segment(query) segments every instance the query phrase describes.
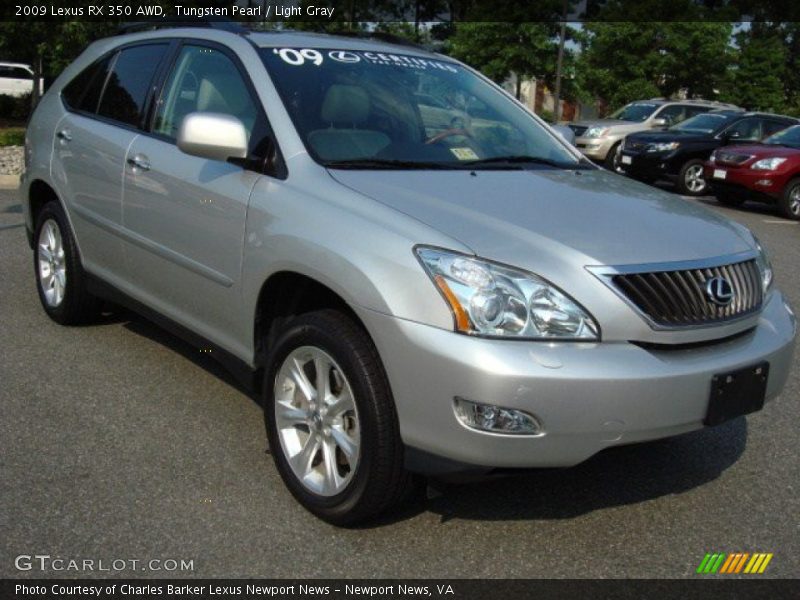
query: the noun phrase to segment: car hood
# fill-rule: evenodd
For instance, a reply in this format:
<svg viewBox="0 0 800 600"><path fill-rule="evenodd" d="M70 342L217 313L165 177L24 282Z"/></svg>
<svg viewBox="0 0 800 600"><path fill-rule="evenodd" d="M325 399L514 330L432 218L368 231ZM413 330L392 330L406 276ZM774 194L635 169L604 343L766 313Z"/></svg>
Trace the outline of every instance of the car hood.
<svg viewBox="0 0 800 600"><path fill-rule="evenodd" d="M412 217L457 240L481 256L536 271L543 259L547 258L550 265L616 265L677 261L716 257L751 249L741 227L697 204L601 169L573 170L538 169L505 171L365 171L331 170L331 175L342 184Z"/></svg>
<svg viewBox="0 0 800 600"><path fill-rule="evenodd" d="M800 157L800 149L791 148L789 147L770 144L749 144L745 145L731 145L726 147L738 153L751 155L756 158L775 157L785 157L787 158Z"/></svg>
<svg viewBox="0 0 800 600"><path fill-rule="evenodd" d="M595 126L606 127L610 128L610 132L606 135L624 135L645 130L650 132L650 126L642 122L634 122L622 120L610 119L586 122L587 127Z"/></svg>
<svg viewBox="0 0 800 600"><path fill-rule="evenodd" d="M600 119L596 120L579 121L571 124L580 127L584 127L603 126L607 127L610 126L627 125L631 124L631 122L615 119Z"/></svg>
<svg viewBox="0 0 800 600"><path fill-rule="evenodd" d="M707 134L700 134L688 132L682 132L678 130L650 130L650 131L634 133L628 136L629 139L639 142L653 143L679 141L680 142L717 142L718 140L712 136Z"/></svg>

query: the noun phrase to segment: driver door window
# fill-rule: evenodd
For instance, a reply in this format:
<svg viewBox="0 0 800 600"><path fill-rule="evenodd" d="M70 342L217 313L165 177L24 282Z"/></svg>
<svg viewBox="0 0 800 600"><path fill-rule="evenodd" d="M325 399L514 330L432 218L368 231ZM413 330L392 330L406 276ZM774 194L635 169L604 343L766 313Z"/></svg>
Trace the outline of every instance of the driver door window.
<svg viewBox="0 0 800 600"><path fill-rule="evenodd" d="M175 139L183 119L191 112L211 112L234 116L243 122L249 138L258 117L258 110L246 84L235 64L223 52L208 47L187 45L182 48L159 102L153 132Z"/></svg>
<svg viewBox="0 0 800 600"><path fill-rule="evenodd" d="M742 141L756 141L761 139L762 124L760 119L751 118L753 119L744 119L736 123L727 129L723 135L731 140Z"/></svg>

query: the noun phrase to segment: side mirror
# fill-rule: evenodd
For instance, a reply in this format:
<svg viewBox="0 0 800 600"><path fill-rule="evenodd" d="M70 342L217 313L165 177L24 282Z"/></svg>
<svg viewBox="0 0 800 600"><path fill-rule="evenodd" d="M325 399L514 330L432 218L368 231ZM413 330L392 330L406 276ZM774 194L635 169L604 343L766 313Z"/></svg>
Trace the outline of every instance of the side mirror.
<svg viewBox="0 0 800 600"><path fill-rule="evenodd" d="M741 137L739 131L733 131L731 132L727 132L722 134L720 138L723 144L727 144L735 141Z"/></svg>
<svg viewBox="0 0 800 600"><path fill-rule="evenodd" d="M226 161L230 159L242 159L247 157L247 133L242 121L232 116L218 113L202 112L194 112L187 115L183 120L179 129L177 139L177 145L180 150L187 154L213 160Z"/></svg>
<svg viewBox="0 0 800 600"><path fill-rule="evenodd" d="M555 133L562 137L566 141L574 146L575 140L575 134L573 130L567 126L563 125L553 125L551 126Z"/></svg>
<svg viewBox="0 0 800 600"><path fill-rule="evenodd" d="M665 127L669 125L669 120L665 118L655 118L652 122L653 127Z"/></svg>

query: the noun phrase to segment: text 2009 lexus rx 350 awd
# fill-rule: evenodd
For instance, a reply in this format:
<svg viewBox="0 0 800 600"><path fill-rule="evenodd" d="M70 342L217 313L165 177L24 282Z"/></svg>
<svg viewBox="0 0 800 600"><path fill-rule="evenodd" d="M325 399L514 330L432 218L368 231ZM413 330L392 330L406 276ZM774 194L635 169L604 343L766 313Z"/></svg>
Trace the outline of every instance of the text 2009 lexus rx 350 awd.
<svg viewBox="0 0 800 600"><path fill-rule="evenodd" d="M790 369L796 325L762 248L749 230L698 206L596 167L495 84L461 63L417 48L364 40L288 32L256 33L182 27L123 35L95 42L63 73L40 102L26 133L26 171L21 185L39 295L46 314L63 325L91 320L103 296L127 303L205 348L262 393L267 433L275 465L292 494L312 513L337 524L353 523L385 511L405 498L418 473L437 474L511 467L571 466L610 446L677 435L755 411L781 391Z"/></svg>

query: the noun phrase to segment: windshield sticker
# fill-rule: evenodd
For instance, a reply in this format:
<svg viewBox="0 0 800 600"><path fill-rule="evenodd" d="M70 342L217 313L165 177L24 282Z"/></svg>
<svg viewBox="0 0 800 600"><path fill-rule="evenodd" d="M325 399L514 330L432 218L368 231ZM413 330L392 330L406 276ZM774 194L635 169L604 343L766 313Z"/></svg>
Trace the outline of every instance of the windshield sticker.
<svg viewBox="0 0 800 600"><path fill-rule="evenodd" d="M323 51L306 48L273 48L272 53L291 66L320 66L328 59L338 63L356 64L363 61L368 64L383 66L399 66L423 70L434 69L457 73L458 69L454 66L443 61L431 60L412 56L363 51L339 50Z"/></svg>
<svg viewBox="0 0 800 600"><path fill-rule="evenodd" d="M460 160L477 160L479 157L471 148L467 147L455 147L450 149L451 153L456 156Z"/></svg>

